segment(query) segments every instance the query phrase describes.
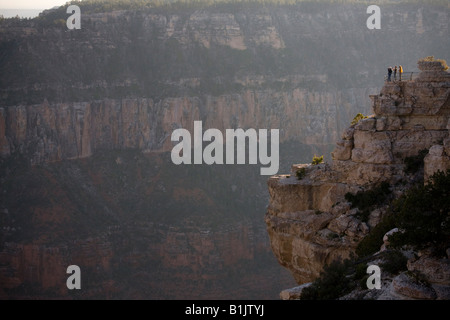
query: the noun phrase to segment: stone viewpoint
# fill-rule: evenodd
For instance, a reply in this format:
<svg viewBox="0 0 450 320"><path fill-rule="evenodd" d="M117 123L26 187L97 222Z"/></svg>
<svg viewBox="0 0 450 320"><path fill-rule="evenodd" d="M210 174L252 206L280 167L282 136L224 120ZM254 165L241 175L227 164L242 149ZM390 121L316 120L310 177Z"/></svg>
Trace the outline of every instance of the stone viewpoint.
<svg viewBox="0 0 450 320"><path fill-rule="evenodd" d="M317 278L323 266L337 259L346 259L354 252L357 245L381 219L386 212L387 207L379 207L371 211L366 223L358 217L357 212L345 198L347 192L355 193L364 190L369 190L375 185L387 181L394 195L400 195L413 178L405 172L405 158L418 155L421 150L429 150L424 159L424 170L419 172L425 180L438 170L444 171L450 168L450 75L440 62L423 59L417 63L421 71L414 80L386 82L378 95L371 95L374 114L358 121L344 131L334 150L332 163L292 165L292 174L272 176L268 181L270 201L265 219L272 249L280 264L289 269L297 282L303 286L283 291L281 299L298 299L305 284ZM433 284L436 277L440 279L432 294L411 293L405 284L404 274L398 277L388 286L391 290L376 297L380 299L400 299L407 298L448 299L449 274L450 266L447 259L435 260L423 255L418 261L409 259L408 269L413 270L415 265L421 265L423 274L429 274L428 281ZM429 260L428 265L438 265L443 268L432 268L438 275L427 269L424 262Z"/></svg>

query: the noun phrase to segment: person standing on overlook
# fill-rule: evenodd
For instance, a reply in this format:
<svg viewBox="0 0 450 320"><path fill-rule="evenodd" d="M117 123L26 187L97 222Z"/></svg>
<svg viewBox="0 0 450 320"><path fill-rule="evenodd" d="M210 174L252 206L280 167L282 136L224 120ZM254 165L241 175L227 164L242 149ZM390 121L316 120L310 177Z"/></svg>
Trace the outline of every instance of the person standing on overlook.
<svg viewBox="0 0 450 320"><path fill-rule="evenodd" d="M401 65L399 65L399 70L398 68L399 76L399 80L402 81L402 77L403 69Z"/></svg>
<svg viewBox="0 0 450 320"><path fill-rule="evenodd" d="M396 65L394 68L394 81L396 81L397 71L398 70Z"/></svg>
<svg viewBox="0 0 450 320"><path fill-rule="evenodd" d="M390 83L391 79L392 71L392 67L388 67L388 76L387 81L389 81Z"/></svg>

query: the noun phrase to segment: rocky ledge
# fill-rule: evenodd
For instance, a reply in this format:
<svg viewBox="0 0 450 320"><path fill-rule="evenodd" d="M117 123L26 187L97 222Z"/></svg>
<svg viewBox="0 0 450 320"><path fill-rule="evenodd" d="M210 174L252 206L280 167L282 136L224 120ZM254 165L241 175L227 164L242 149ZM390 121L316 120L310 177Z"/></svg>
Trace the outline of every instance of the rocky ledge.
<svg viewBox="0 0 450 320"><path fill-rule="evenodd" d="M450 74L434 64L419 62L421 72L414 80L386 82L380 93L371 97L373 104L373 115L356 120L343 133L332 155L333 159L331 163L293 165L291 174L272 176L268 181L270 201L265 218L272 249L280 264L289 269L298 283L303 284L310 282L317 278L324 266L335 260L348 258L354 252L359 242L378 224L388 208L381 206L370 211L368 217L362 219L345 196L349 192L353 194L359 191L367 191L384 182L395 196L400 195L411 185L422 179L426 179L438 170L444 171L450 168ZM421 153L427 152L424 161L424 170L414 174L405 172L407 160ZM399 288L409 281L399 278L391 285ZM281 295L285 298L290 296L289 290ZM298 289L293 291L295 298L299 296Z"/></svg>

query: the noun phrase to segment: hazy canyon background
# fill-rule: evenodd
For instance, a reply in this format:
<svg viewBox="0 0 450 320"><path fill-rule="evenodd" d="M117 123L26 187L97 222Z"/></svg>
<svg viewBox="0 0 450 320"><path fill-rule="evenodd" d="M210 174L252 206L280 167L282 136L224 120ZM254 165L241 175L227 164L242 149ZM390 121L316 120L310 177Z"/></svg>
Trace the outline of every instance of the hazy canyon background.
<svg viewBox="0 0 450 320"><path fill-rule="evenodd" d="M231 129L235 128L280 129L280 173L288 172L292 163L310 162L314 154L323 155L330 162L333 146L356 113L371 113L369 94L379 93L388 66L401 64L406 72L417 71L417 59L430 55L449 60L449 3L437 1L381 3L381 30L367 30L367 3L319 1L290 4L236 3L182 4L135 10L109 10L80 5L82 11L81 30L67 30L65 8L47 13L37 20L0 20L0 236L0 298L276 299L281 289L295 285L292 275L278 264L270 249L264 218L268 200L267 177L259 175L259 165L173 165L170 159L171 133L176 127L192 129L194 120L203 120L203 128ZM82 269L82 290L69 291L66 286L66 267L73 263Z"/></svg>

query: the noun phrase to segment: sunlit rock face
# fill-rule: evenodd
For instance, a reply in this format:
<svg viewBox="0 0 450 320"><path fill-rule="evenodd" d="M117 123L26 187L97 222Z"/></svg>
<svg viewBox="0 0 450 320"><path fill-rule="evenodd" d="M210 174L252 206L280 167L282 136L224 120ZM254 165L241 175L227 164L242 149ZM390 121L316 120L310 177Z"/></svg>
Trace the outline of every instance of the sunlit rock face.
<svg viewBox="0 0 450 320"><path fill-rule="evenodd" d="M270 200L266 218L267 229L271 240L272 249L281 264L290 270L299 284L311 281L317 277L325 264L339 258L344 259L349 257L359 242L379 220L388 208L378 208L371 213L367 222L363 222L354 215L358 211L351 208L345 197L346 192L355 193L360 190L367 190L382 182L388 182L393 192L401 192L410 178L405 172L405 158L417 155L424 149L427 154L424 160L424 175L425 180L438 170L443 171L450 169L449 136L450 102L450 74L434 63L419 62L420 73L415 80L386 82L380 93L372 96L374 114L367 118L361 120L344 131L332 154L334 158L331 163L315 165L293 165L291 176L281 175L271 177L268 182ZM304 175L300 180L295 176L298 170L304 170Z"/></svg>

